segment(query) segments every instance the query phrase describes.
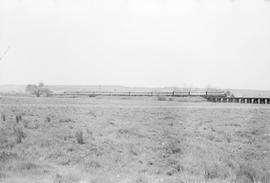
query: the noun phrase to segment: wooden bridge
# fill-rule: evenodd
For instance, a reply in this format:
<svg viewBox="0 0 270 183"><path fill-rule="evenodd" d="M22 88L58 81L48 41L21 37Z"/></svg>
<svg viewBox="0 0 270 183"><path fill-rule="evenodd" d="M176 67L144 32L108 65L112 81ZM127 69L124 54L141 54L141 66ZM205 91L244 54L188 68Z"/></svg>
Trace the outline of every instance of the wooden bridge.
<svg viewBox="0 0 270 183"><path fill-rule="evenodd" d="M197 96L205 98L209 101L211 102L222 103L239 103L260 104L270 104L270 98L260 97L232 97L228 96L223 92L214 92L206 91L208 92L188 91L185 92L181 91L159 91L161 92L153 91L135 91L131 92L123 91L125 92L112 91L114 92L106 91L87 91L83 92L81 91L78 91L74 92L66 92L55 94L57 96L87 96L91 97L100 96L157 96L178 97L182 97Z"/></svg>
<svg viewBox="0 0 270 183"><path fill-rule="evenodd" d="M270 104L270 98L266 98L250 97L219 97L209 96L208 95L207 100L212 102L227 103L241 103L258 104Z"/></svg>

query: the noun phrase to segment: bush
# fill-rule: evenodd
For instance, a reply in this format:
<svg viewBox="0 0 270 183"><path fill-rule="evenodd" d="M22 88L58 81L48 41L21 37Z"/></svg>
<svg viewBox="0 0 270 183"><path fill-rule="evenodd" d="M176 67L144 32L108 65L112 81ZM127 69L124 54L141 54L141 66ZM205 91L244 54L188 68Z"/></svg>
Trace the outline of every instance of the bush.
<svg viewBox="0 0 270 183"><path fill-rule="evenodd" d="M82 144L84 144L83 134L82 130L78 130L75 134L75 136L77 143Z"/></svg>

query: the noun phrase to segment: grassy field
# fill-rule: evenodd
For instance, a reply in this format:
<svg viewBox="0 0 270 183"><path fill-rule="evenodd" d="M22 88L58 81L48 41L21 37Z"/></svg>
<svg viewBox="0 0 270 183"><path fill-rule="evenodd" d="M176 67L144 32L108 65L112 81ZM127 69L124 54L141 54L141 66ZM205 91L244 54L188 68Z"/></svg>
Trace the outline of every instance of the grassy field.
<svg viewBox="0 0 270 183"><path fill-rule="evenodd" d="M246 183L252 182L261 183L270 182L270 105L234 104L209 103L199 98L160 99L147 97L133 98L124 97L104 98L97 97L89 98L37 98L15 97L1 97L0 102L0 109L2 114L0 122L0 182L15 183L29 183L33 182L56 183L159 183L235 182Z"/></svg>

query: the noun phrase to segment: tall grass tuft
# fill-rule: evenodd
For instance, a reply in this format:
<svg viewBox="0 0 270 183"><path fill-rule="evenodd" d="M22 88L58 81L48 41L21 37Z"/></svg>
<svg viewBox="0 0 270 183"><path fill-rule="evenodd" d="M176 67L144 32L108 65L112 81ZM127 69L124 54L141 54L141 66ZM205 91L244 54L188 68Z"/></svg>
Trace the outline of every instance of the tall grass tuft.
<svg viewBox="0 0 270 183"><path fill-rule="evenodd" d="M6 117L5 114L2 113L1 116L2 121L6 121Z"/></svg>
<svg viewBox="0 0 270 183"><path fill-rule="evenodd" d="M21 120L22 122L22 116L20 115L16 115L16 121L17 125Z"/></svg>
<svg viewBox="0 0 270 183"><path fill-rule="evenodd" d="M26 137L26 136L21 127L14 127L14 133L16 137L16 141L18 144L22 142L22 139Z"/></svg>
<svg viewBox="0 0 270 183"><path fill-rule="evenodd" d="M77 132L76 130L75 136L77 143L82 144L84 144L83 134L82 130L78 130Z"/></svg>

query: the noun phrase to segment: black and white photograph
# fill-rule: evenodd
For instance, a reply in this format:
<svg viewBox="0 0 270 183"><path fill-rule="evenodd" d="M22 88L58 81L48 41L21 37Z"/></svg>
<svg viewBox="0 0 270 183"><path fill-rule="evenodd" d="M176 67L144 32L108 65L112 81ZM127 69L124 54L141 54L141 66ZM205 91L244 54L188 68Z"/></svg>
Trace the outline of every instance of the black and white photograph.
<svg viewBox="0 0 270 183"><path fill-rule="evenodd" d="M270 183L270 0L0 0L0 183Z"/></svg>

